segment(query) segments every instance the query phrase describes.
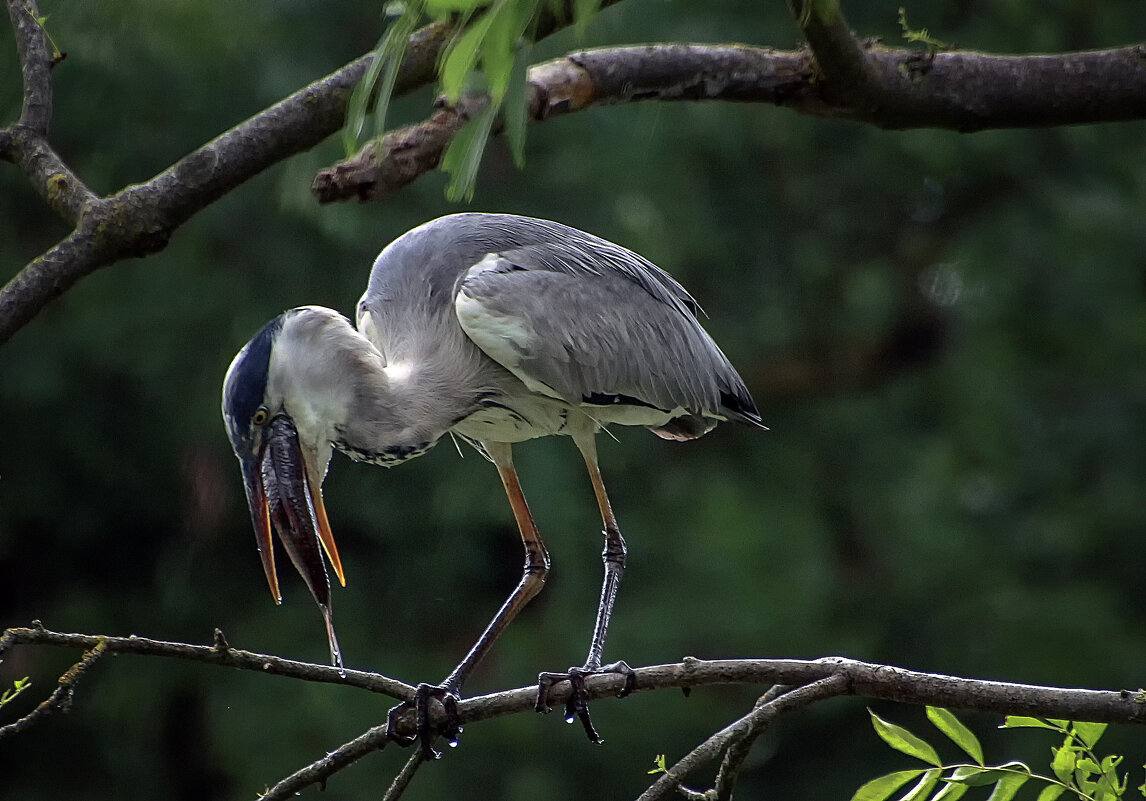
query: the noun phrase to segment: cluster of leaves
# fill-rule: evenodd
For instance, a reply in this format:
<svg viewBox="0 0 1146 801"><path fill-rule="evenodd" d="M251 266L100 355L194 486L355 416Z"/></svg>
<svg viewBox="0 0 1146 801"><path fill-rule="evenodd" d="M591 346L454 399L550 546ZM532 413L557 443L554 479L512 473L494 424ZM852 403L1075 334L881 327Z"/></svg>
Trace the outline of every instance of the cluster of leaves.
<svg viewBox="0 0 1146 801"><path fill-rule="evenodd" d="M871 711L872 723L879 736L893 748L933 766L894 772L867 782L852 796L852 801L885 801L911 780L917 781L898 801L953 801L960 798L972 787L994 786L988 801L1010 801L1027 782L1033 780L1046 783L1036 801L1052 801L1069 792L1082 801L1116 801L1125 797L1129 776L1117 772L1125 757L1116 755L1099 756L1094 748L1107 728L1107 724L1008 715L1002 728L1035 728L1053 731L1063 736L1062 745L1052 749L1051 776L1037 774L1026 764L1016 761L995 765L986 765L981 745L973 733L948 710L927 706L927 718L945 735L971 757L973 763L945 764L930 744L901 726L887 722ZM1146 797L1146 784L1136 789Z"/></svg>
<svg viewBox="0 0 1146 801"><path fill-rule="evenodd" d="M14 680L12 689L7 689L0 692L0 707L2 707L10 702L31 686L31 682L28 676L21 679Z"/></svg>
<svg viewBox="0 0 1146 801"><path fill-rule="evenodd" d="M446 196L452 201L471 199L482 152L500 111L504 110L503 121L513 157L520 167L523 162L527 111L525 93L532 30L542 12L560 13L560 4L541 0L393 0L384 7L388 24L374 51L374 61L350 100L342 141L348 158L358 151L365 139L377 138L384 133L387 110L409 37L426 20L451 20L453 33L438 65L439 88L447 103L456 105L463 94L474 94L486 100L454 139L443 158L442 167L451 177ZM577 28L582 28L598 9L601 0L574 0L572 7Z"/></svg>

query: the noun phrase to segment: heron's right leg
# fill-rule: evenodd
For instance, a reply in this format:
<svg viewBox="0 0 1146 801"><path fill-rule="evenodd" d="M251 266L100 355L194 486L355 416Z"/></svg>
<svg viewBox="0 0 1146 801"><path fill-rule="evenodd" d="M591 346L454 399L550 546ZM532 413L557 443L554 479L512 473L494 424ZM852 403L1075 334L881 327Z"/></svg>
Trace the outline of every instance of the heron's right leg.
<svg viewBox="0 0 1146 801"><path fill-rule="evenodd" d="M609 501L599 469L595 445L595 422L591 426L574 432L573 439L584 458L601 514L605 544L602 554L604 573L599 604L589 650L585 664L562 672L544 672L540 673L536 706L538 712L549 712L548 689L558 681L568 680L571 686L566 705L565 717L568 722L579 717L589 739L594 742L602 742L590 719L585 682L586 677L602 673L615 673L624 677L625 682L617 697L623 697L635 690L635 674L624 660L602 665L603 650L618 589L625 565L627 549Z"/></svg>
<svg viewBox="0 0 1146 801"><path fill-rule="evenodd" d="M523 542L525 557L522 575L517 585L467 654L441 685L419 684L413 705L417 712L418 736L402 742L409 744L416 739L421 742L423 756L436 759L440 755L432 746L436 735L429 723L429 703L432 697L442 701L448 720L441 733L453 743L462 731L456 712L458 698L462 685L499 636L520 611L542 589L550 568L549 554L538 533L513 466L511 447L508 443L482 442L483 447L497 468L510 503ZM388 718L388 729L391 736L398 716L407 711L412 704L406 702L391 709Z"/></svg>

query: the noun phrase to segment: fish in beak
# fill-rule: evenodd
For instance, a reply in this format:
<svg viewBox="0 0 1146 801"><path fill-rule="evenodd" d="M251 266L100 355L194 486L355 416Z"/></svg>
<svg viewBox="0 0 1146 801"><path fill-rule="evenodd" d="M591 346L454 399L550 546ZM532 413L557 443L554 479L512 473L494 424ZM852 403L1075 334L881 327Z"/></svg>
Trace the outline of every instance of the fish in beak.
<svg viewBox="0 0 1146 801"><path fill-rule="evenodd" d="M341 670L343 663L332 620L330 584L320 548L324 551L340 583L345 586L345 577L323 503L316 455L301 445L293 420L286 414L279 414L267 424L260 449L241 460L245 489L263 568L276 603L281 603L271 532L272 525L293 564L305 581L321 611L326 627L333 664Z"/></svg>

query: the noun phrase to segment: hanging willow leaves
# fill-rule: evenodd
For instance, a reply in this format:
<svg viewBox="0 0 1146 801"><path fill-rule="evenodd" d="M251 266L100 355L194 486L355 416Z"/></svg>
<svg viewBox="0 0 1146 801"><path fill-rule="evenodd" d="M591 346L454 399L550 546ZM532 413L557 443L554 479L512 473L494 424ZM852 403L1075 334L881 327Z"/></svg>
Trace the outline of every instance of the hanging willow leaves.
<svg viewBox="0 0 1146 801"><path fill-rule="evenodd" d="M396 79L411 35L421 18L421 4L415 1L403 6L399 5L390 6L396 12L374 51L374 57L365 75L355 88L348 104L346 123L342 133L344 150L347 157L353 156L359 149L371 98L376 96L373 114L372 137L380 136L385 130L385 120Z"/></svg>
<svg viewBox="0 0 1146 801"><path fill-rule="evenodd" d="M453 202L472 200L478 168L498 110L490 104L475 117L467 122L455 136L442 158L441 168L451 176L446 191L447 199Z"/></svg>
<svg viewBox="0 0 1146 801"><path fill-rule="evenodd" d="M456 104L465 92L486 91L489 99L488 107L464 126L442 157L441 168L451 176L446 195L452 201L472 198L481 155L498 115L502 114L511 152L518 167L524 165L524 145L528 120L526 75L529 64L531 32L540 14L553 11L551 3L535 0L397 0L386 7L390 21L374 52L374 58L361 82L356 86L349 103L342 138L347 158L360 151L368 116L372 116L371 137L378 137L385 133L387 111L410 38L423 19L449 20L454 33L438 61L437 75L440 90L449 104ZM580 32L600 8L601 0L573 0L573 18Z"/></svg>

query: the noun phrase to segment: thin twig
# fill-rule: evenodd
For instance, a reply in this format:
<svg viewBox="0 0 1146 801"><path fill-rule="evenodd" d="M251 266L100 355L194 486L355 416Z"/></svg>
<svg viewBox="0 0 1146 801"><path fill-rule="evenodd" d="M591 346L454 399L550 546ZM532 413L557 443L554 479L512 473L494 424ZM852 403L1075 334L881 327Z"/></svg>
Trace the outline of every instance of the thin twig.
<svg viewBox="0 0 1146 801"><path fill-rule="evenodd" d="M731 745L746 736L755 736L780 715L799 709L826 698L847 694L850 690L848 677L842 673L827 677L786 693L756 708L750 713L709 738L665 772L639 797L638 801L659 801L668 797L675 792L687 774L715 759Z"/></svg>
<svg viewBox="0 0 1146 801"><path fill-rule="evenodd" d="M303 789L314 784L322 784L330 776L371 753L384 747L390 742L387 737L386 724L372 728L280 781L259 797L261 801L280 801L294 797Z"/></svg>
<svg viewBox="0 0 1146 801"><path fill-rule="evenodd" d="M10 724L0 727L0 739L21 732L56 711L67 710L70 706L75 687L85 673L108 649L101 643L97 643L94 647L86 651L81 659L60 677L57 687L49 697L42 702L31 712Z"/></svg>
<svg viewBox="0 0 1146 801"><path fill-rule="evenodd" d="M740 772L746 759L757 739L766 730L767 726L759 726L747 732L742 738L729 744L721 761L714 785L716 801L730 801ZM760 697L753 706L754 711L766 706L793 688L786 685L775 685Z"/></svg>
<svg viewBox="0 0 1146 801"><path fill-rule="evenodd" d="M418 769L425 760L422 753L420 744L411 755L399 773L394 779L383 798L383 801L398 801L409 785Z"/></svg>
<svg viewBox="0 0 1146 801"><path fill-rule="evenodd" d="M86 649L100 647L110 652L183 659L310 681L346 685L386 695L402 701L413 699L415 691L412 686L377 673L345 669L344 674L334 667L303 662L228 647L221 631L216 629L215 644L209 646L157 640L135 636L123 637L61 633L34 626L27 628L9 628L0 637L0 655L15 645L45 645Z"/></svg>

